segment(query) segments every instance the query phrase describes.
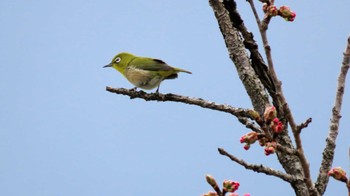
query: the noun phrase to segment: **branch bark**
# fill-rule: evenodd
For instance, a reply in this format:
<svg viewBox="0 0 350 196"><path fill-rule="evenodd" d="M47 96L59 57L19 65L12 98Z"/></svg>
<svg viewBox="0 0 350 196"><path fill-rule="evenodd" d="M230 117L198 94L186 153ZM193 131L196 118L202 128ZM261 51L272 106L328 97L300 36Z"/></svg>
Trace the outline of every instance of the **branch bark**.
<svg viewBox="0 0 350 196"><path fill-rule="evenodd" d="M251 110L247 109L238 108L223 104L219 104L199 98L190 97L186 96L179 95L168 93L170 94L152 93L147 93L141 90L142 91L133 90L135 89L116 88L108 87L107 85L106 90L112 93L120 94L129 96L131 99L138 98L144 99L146 101L160 101L164 102L169 101L176 102L180 102L192 105L196 105L201 107L204 108L215 110L223 112L228 113L239 118L249 118L253 120L254 119L251 115Z"/></svg>
<svg viewBox="0 0 350 196"><path fill-rule="evenodd" d="M218 148L219 153L222 155L226 156L235 162L249 170L252 170L259 173L265 173L263 174L274 176L279 178L290 183L292 183L296 181L303 181L303 179L301 178L295 177L297 176L287 174L280 171L275 170L271 168L261 165L250 164L241 159L238 158L233 155L232 155L227 152L222 148Z"/></svg>
<svg viewBox="0 0 350 196"><path fill-rule="evenodd" d="M232 1L227 1L209 0L209 2L212 7L216 17L219 24L220 29L224 38L230 57L236 67L237 71L242 82L251 100L253 106L255 110L261 114L263 113L266 105L270 105L268 96L263 85L258 76L251 65L250 60L247 53L240 33L238 29L233 26L235 23L237 26L242 25L243 21L238 16L236 10L236 4Z"/></svg>
<svg viewBox="0 0 350 196"><path fill-rule="evenodd" d="M334 153L336 145L336 140L338 135L339 129L339 123L341 116L340 116L345 86L346 76L348 72L350 65L350 35L347 41L348 42L345 50L340 72L338 77L338 81L334 106L332 110L332 116L329 129L329 133L326 140L326 144L325 148L323 152L323 157L322 162L320 168L320 172L316 182L316 188L321 195L325 192L329 179L327 173L331 168L333 161L334 157Z"/></svg>

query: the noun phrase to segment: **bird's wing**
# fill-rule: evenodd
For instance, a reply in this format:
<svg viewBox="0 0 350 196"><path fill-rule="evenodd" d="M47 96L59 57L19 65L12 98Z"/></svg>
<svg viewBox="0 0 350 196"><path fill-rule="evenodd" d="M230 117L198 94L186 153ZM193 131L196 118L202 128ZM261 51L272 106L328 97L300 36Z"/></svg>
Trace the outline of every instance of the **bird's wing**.
<svg viewBox="0 0 350 196"><path fill-rule="evenodd" d="M151 71L169 71L174 69L174 68L168 65L163 61L158 59L148 58L144 58L140 57L132 60L129 64L130 65L138 69L146 70Z"/></svg>

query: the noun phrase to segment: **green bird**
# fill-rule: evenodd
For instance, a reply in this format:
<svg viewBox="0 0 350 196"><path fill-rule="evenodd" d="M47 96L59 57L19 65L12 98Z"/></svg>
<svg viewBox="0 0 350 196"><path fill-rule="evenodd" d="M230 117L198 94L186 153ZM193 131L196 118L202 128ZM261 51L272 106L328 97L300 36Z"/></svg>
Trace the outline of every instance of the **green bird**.
<svg viewBox="0 0 350 196"><path fill-rule="evenodd" d="M168 79L174 79L178 77L178 72L184 72L190 74L192 72L182 69L173 67L167 64L163 61L158 59L143 57L139 57L129 53L124 52L116 55L109 64L103 67L112 67L118 71L131 83L135 85L135 89L138 88L149 90L153 89L157 87L156 91L158 94L160 84L163 80Z"/></svg>

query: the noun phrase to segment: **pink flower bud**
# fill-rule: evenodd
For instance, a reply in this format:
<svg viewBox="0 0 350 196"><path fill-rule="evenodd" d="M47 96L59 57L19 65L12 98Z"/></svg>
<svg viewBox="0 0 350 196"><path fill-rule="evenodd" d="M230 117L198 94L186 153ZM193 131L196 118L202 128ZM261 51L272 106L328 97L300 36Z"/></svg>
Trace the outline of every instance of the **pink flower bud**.
<svg viewBox="0 0 350 196"><path fill-rule="evenodd" d="M240 143L244 143L246 140L246 135L242 135L244 136L241 136L240 141Z"/></svg>
<svg viewBox="0 0 350 196"><path fill-rule="evenodd" d="M281 133L283 130L283 123L281 121L280 122L278 118L274 118L270 126L270 127L274 133Z"/></svg>
<svg viewBox="0 0 350 196"><path fill-rule="evenodd" d="M343 182L347 182L348 180L346 174L346 172L340 167L334 167L336 168L332 168L328 173L328 176L332 176L335 179Z"/></svg>
<svg viewBox="0 0 350 196"><path fill-rule="evenodd" d="M296 13L294 12L292 12L288 18L288 21L292 21L290 22L294 21L295 17L296 17Z"/></svg>
<svg viewBox="0 0 350 196"><path fill-rule="evenodd" d="M281 6L278 11L278 14L286 20L289 21L294 21L295 17L296 17L296 13L291 10L288 6Z"/></svg>
<svg viewBox="0 0 350 196"><path fill-rule="evenodd" d="M279 11L279 14L283 17L285 17L289 15L291 11L289 7L287 6L281 6L278 11Z"/></svg>
<svg viewBox="0 0 350 196"><path fill-rule="evenodd" d="M267 8L267 12L269 15L270 16L276 16L278 14L278 10L276 6L272 5Z"/></svg>
<svg viewBox="0 0 350 196"><path fill-rule="evenodd" d="M246 150L249 150L250 148L250 144L246 144L246 146L245 144L243 148Z"/></svg>
<svg viewBox="0 0 350 196"><path fill-rule="evenodd" d="M230 180L224 180L223 185L223 190L227 192L233 192L237 190L238 189L240 184L237 182Z"/></svg>
<svg viewBox="0 0 350 196"><path fill-rule="evenodd" d="M279 122L276 127L275 132L276 133L281 133L283 130L283 126L282 122Z"/></svg>
<svg viewBox="0 0 350 196"><path fill-rule="evenodd" d="M276 118L277 114L276 108L273 106L269 106L265 108L264 115L264 119L266 122L271 121L275 118Z"/></svg>
<svg viewBox="0 0 350 196"><path fill-rule="evenodd" d="M274 124L278 124L276 123L280 122L278 118L274 118L273 121Z"/></svg>
<svg viewBox="0 0 350 196"><path fill-rule="evenodd" d="M258 139L258 133L253 131L251 132L250 132L244 135L240 138L240 143L246 143L246 145L244 147L245 150L248 150L250 148L250 144L251 144L255 143Z"/></svg>
<svg viewBox="0 0 350 196"><path fill-rule="evenodd" d="M218 196L216 192L210 191L208 193L201 195L204 196Z"/></svg>
<svg viewBox="0 0 350 196"><path fill-rule="evenodd" d="M265 146L264 152L265 150L265 155L267 156L274 153L276 149L277 145L276 142L267 142Z"/></svg>

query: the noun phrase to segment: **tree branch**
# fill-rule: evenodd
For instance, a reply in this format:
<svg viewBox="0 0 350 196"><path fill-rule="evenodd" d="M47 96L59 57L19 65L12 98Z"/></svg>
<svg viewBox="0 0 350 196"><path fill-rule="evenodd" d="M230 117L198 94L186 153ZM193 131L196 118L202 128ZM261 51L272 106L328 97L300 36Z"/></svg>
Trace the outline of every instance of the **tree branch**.
<svg viewBox="0 0 350 196"><path fill-rule="evenodd" d="M233 155L232 155L227 152L222 148L218 148L219 153L222 155L226 156L232 160L233 161L239 164L249 170L252 170L259 173L265 173L263 174L274 176L279 178L290 183L292 183L296 181L303 181L303 179L298 177L287 174L262 165L258 165L250 164L247 163L243 160L238 158Z"/></svg>
<svg viewBox="0 0 350 196"><path fill-rule="evenodd" d="M278 80L276 75L268 69L259 52L252 33L248 32L236 8L236 2L233 0L208 0L213 9L230 55L230 56L236 67L241 80L246 90L252 101L255 110L262 114L265 109L266 105L271 105L264 90L264 86L267 89L277 109L280 116L285 117L284 113L290 114L290 110L286 112L289 108L287 104L280 104L286 102L280 101L280 96L277 92L277 81L280 89L281 89L281 84ZM295 155L291 155L287 153L282 153L277 150L278 159L287 173L295 175L303 175L305 167L301 167L301 165L305 166L306 164L300 164L300 152ZM308 188L304 182L298 181L291 184L297 195L308 195ZM287 148L293 149L293 145L289 136L286 131L277 138L279 143ZM240 32L244 39L244 46L251 52L251 61L247 60L247 52L243 50ZM265 49L269 49L268 44L264 44ZM272 63L271 52L269 52L271 61L269 67ZM292 126L294 121L291 121L292 128L296 128ZM307 163L306 158L303 163ZM276 78L272 78L273 74ZM289 114L287 117L290 118Z"/></svg>
<svg viewBox="0 0 350 196"><path fill-rule="evenodd" d="M347 41L347 46L344 52L344 56L340 72L338 77L338 81L334 106L332 110L332 116L329 129L329 133L326 140L326 145L323 152L323 157L318 178L316 182L316 187L318 191L322 194L324 193L328 183L330 177L326 174L331 168L333 162L337 136L339 131L339 123L341 116L340 114L342 105L343 97L345 89L346 76L348 72L350 65L350 35Z"/></svg>
<svg viewBox="0 0 350 196"><path fill-rule="evenodd" d="M291 110L288 105L282 89L282 85L278 78L274 68L272 57L271 48L268 41L267 34L267 27L269 19L265 20L268 22L264 22L264 26L261 22L257 14L254 4L253 0L247 0L249 3L255 16L261 35L266 57L267 58L269 75L270 75L273 81L276 86L277 99L279 100L275 102L279 105L274 106L277 108L279 115L286 117L291 128L295 141L299 159L302 166L306 184L311 195L318 195L318 193L316 192L311 178L309 165L303 150L301 138Z"/></svg>
<svg viewBox="0 0 350 196"><path fill-rule="evenodd" d="M300 124L300 125L297 126L297 131L300 135L301 130L307 127L308 127L308 125L312 122L312 118L308 118L305 122Z"/></svg>
<svg viewBox="0 0 350 196"><path fill-rule="evenodd" d="M239 122L240 122L248 128L252 130L253 131L258 132L256 133L261 133L264 131L260 129L262 128L260 128L254 125L254 123L250 121L246 118L244 118L240 117L239 119L238 117Z"/></svg>
<svg viewBox="0 0 350 196"><path fill-rule="evenodd" d="M276 92L275 85L268 72L268 70L267 66L262 57L258 49L258 45L254 39L253 33L249 32L236 8L235 2L233 1L225 1L224 4L225 8L229 11L228 13L230 17L232 23L234 27L238 29L244 39L244 44L245 48L249 50L250 54L251 64L255 72L259 77L260 80L269 93L273 100L274 102L276 99Z"/></svg>
<svg viewBox="0 0 350 196"><path fill-rule="evenodd" d="M278 143L277 144L277 150L278 150L284 153L291 155L297 155L298 152L293 148L294 149L286 147Z"/></svg>
<svg viewBox="0 0 350 196"><path fill-rule="evenodd" d="M132 89L118 88L114 88L106 86L106 91L113 93L125 95L130 97L130 99L139 98L143 99L146 101L159 101L164 102L169 101L176 102L180 102L192 105L196 105L205 108L219 111L231 114L237 117L238 118L244 117L252 119L255 119L249 114L251 113L249 109L236 108L229 105L223 104L216 104L215 102L211 102L200 98L197 98L179 95L168 93L169 94L153 93L147 93L141 90L139 91Z"/></svg>
<svg viewBox="0 0 350 196"><path fill-rule="evenodd" d="M242 40L242 37L239 30L237 29L238 27L243 28L242 25L244 25L236 9L236 3L231 0L225 0L221 1L215 0L208 0L213 10L216 17L227 48L231 59L236 67L239 76L250 98L255 111L256 111L260 114L263 114L266 105L270 105L268 95L265 90L263 84L254 70L252 66L246 50ZM248 33L244 35L249 36Z"/></svg>

